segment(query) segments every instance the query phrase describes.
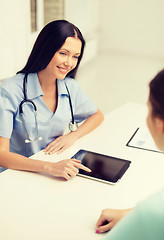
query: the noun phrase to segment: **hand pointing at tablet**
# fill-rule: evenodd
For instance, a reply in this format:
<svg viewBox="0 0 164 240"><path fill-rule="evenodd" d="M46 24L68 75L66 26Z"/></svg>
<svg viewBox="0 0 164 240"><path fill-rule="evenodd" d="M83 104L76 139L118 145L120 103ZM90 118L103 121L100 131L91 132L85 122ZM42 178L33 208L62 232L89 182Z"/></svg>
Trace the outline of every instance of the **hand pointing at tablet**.
<svg viewBox="0 0 164 240"><path fill-rule="evenodd" d="M54 176L59 177L63 177L67 180L71 179L71 178L76 176L77 175L79 171L78 169L81 169L88 172L91 172L91 170L87 167L80 163L81 162L80 160L72 159L67 159L55 163L49 162L46 163L45 168L45 172Z"/></svg>

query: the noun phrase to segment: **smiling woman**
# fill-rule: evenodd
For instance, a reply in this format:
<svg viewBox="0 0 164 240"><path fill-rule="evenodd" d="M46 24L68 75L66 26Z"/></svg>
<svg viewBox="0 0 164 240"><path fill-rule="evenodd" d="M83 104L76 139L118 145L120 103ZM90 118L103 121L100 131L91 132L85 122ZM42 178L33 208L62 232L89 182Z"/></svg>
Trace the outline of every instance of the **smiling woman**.
<svg viewBox="0 0 164 240"><path fill-rule="evenodd" d="M79 167L89 172L90 170L74 159L63 160L56 163L39 161L28 158L29 156L43 149L46 154L60 153L69 147L79 138L88 133L98 126L103 120L103 116L101 112L93 102L88 98L74 79L84 52L85 41L80 31L76 26L69 22L64 20L58 20L48 23L42 30L38 36L25 67L12 78L4 81L0 88L0 108L1 114L0 119L1 123L0 130L0 166L8 168L37 172L45 172L52 175L63 177L68 180L72 177L76 176ZM83 122L78 128L70 127L70 133L63 135L64 131L68 124L76 125L81 122Z"/></svg>
<svg viewBox="0 0 164 240"><path fill-rule="evenodd" d="M78 59L81 53L81 50L82 44L79 38L75 37L68 37L63 45L54 55L52 59L49 63L45 69L39 72L39 76L41 79L41 74L46 71L48 74L48 72L57 78L57 79L61 79L65 78L66 74L68 74L71 70L75 68L78 62Z"/></svg>
<svg viewBox="0 0 164 240"><path fill-rule="evenodd" d="M56 52L51 60L45 69L41 70L38 74L39 80L41 85L44 92L43 100L51 111L55 113L57 106L57 101L54 101L54 99L57 99L56 85L55 87L54 82L56 79L60 79L60 80L64 79L69 72L75 68L78 62L78 59L81 53L82 44L80 39L76 37L68 37L65 42L60 49ZM45 79L45 75L46 77L46 82ZM49 85L48 83L49 80Z"/></svg>

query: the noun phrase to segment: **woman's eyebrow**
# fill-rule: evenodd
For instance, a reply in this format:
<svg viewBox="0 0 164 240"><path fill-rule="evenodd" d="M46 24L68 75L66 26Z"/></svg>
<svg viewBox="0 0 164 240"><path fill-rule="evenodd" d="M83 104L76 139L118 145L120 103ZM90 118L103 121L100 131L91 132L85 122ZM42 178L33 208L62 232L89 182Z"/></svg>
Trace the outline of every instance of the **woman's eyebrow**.
<svg viewBox="0 0 164 240"><path fill-rule="evenodd" d="M63 50L69 52L69 50L62 48L59 50Z"/></svg>
<svg viewBox="0 0 164 240"><path fill-rule="evenodd" d="M70 53L70 51L66 49L62 48L61 50L60 48L60 51L64 51L63 50L69 53ZM76 53L73 55L80 55L80 53Z"/></svg>

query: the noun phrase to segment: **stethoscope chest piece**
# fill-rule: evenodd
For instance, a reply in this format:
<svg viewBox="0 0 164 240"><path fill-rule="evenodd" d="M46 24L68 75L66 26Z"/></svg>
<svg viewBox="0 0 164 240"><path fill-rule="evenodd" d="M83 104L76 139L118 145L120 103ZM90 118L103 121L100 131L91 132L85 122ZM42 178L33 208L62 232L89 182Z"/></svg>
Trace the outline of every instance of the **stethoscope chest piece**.
<svg viewBox="0 0 164 240"><path fill-rule="evenodd" d="M68 128L69 126L69 130L72 132L77 130L78 126L78 125L75 121L74 123L70 122Z"/></svg>

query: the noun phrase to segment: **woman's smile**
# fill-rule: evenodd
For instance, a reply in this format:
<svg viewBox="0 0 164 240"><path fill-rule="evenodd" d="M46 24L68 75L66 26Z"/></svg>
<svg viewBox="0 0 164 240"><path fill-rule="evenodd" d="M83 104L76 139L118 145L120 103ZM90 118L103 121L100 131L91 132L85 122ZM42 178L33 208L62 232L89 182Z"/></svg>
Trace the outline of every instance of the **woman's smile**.
<svg viewBox="0 0 164 240"><path fill-rule="evenodd" d="M58 66L56 67L59 69L60 73L67 75L66 74L72 69L68 68L70 69Z"/></svg>

